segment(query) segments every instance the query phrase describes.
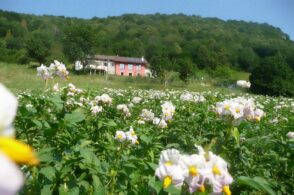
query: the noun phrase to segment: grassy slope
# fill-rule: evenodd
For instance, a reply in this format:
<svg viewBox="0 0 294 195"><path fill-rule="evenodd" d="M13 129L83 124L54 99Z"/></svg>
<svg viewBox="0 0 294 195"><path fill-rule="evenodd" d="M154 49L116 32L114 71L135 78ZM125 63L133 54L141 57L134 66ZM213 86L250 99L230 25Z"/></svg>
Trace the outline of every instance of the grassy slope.
<svg viewBox="0 0 294 195"><path fill-rule="evenodd" d="M66 85L69 83L74 83L77 87L86 88L102 88L106 87L117 88L125 88L129 87L145 89L165 89L164 85L158 81L153 79L135 78L131 78L127 77L123 78L114 76L107 78L105 76L95 75L80 75L70 74L70 79L66 81L56 78L54 80L50 80L49 87L58 82L61 86ZM0 62L0 82L4 84L13 91L30 91L36 89L42 89L45 87L45 83L40 78L36 76L36 69L32 67L27 65L23 65L11 64ZM170 89L200 91L204 91L208 90L217 91L221 91L221 90L238 92L240 90L223 88L211 86L204 86L200 85L200 81L195 80L187 84L179 81L171 83L166 87ZM236 79L248 79L248 73L236 73Z"/></svg>

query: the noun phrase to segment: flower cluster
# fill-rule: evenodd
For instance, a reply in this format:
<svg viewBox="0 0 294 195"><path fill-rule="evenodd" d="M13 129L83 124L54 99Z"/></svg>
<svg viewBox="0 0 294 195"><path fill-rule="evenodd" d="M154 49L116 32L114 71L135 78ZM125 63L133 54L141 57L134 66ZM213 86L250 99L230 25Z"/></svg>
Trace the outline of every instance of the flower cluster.
<svg viewBox="0 0 294 195"><path fill-rule="evenodd" d="M237 98L230 99L222 102L218 102L217 101L215 110L217 114L223 117L227 118L232 119L235 121L239 121L239 122L244 119L256 121L260 121L264 114L263 110L256 108L252 99L247 99L240 97Z"/></svg>
<svg viewBox="0 0 294 195"><path fill-rule="evenodd" d="M36 158L32 148L29 146L21 142L14 139L14 129L12 123L15 117L18 103L16 97L11 93L0 83L0 102L2 102L0 105L0 162L1 166L0 173L0 194L16 194L23 184L23 177L21 171L15 163L34 165L38 164L38 159Z"/></svg>
<svg viewBox="0 0 294 195"><path fill-rule="evenodd" d="M166 102L161 105L162 111L162 119L164 119L166 121L170 121L172 119L175 112L175 106L170 102Z"/></svg>
<svg viewBox="0 0 294 195"><path fill-rule="evenodd" d="M132 127L130 127L129 131L126 132L122 131L116 131L115 139L119 141L120 142L128 141L129 142L133 145L135 144L139 144L138 137Z"/></svg>
<svg viewBox="0 0 294 195"><path fill-rule="evenodd" d="M127 106L128 105L123 104L119 104L118 106L117 104L117 110L121 110L124 114L126 117L130 117L131 115L131 114Z"/></svg>
<svg viewBox="0 0 294 195"><path fill-rule="evenodd" d="M95 102L96 100L98 104L99 103L102 102L100 103L111 105L112 103L112 98L107 94L102 94L101 96L96 96L95 98Z"/></svg>
<svg viewBox="0 0 294 195"><path fill-rule="evenodd" d="M49 67L46 66L42 64L40 67L37 67L37 76L40 76L43 80L47 80L51 78L53 78L54 75L56 75L64 79L66 79L67 78L69 73L66 68L64 64L56 60L55 59L53 64L52 62Z"/></svg>
<svg viewBox="0 0 294 195"><path fill-rule="evenodd" d="M152 121L154 118L154 112L153 114L152 110L143 109L140 115L140 119L147 122L148 121Z"/></svg>
<svg viewBox="0 0 294 195"><path fill-rule="evenodd" d="M192 94L187 92L188 93L181 94L180 99L181 101L194 102L204 102L205 100L205 98L201 95L197 95L193 96Z"/></svg>
<svg viewBox="0 0 294 195"><path fill-rule="evenodd" d="M288 132L287 135L288 138L294 138L294 132Z"/></svg>
<svg viewBox="0 0 294 195"><path fill-rule="evenodd" d="M238 87L244 88L248 88L247 89L251 87L251 83L248 81L242 80L238 80L236 83Z"/></svg>
<svg viewBox="0 0 294 195"><path fill-rule="evenodd" d="M102 106L101 106L95 105L97 106L93 106L90 108L92 115L96 115L98 113L102 112L103 110Z"/></svg>
<svg viewBox="0 0 294 195"><path fill-rule="evenodd" d="M139 104L142 100L142 98L140 97L135 97L132 99L132 103L137 104Z"/></svg>
<svg viewBox="0 0 294 195"><path fill-rule="evenodd" d="M179 188L185 183L188 187L190 193L194 193L195 191L199 191L204 192L206 183L210 184L214 193L225 193L226 195L230 195L231 193L229 186L233 181L233 179L228 171L227 164L221 157L216 155L209 151L205 152L202 147L198 146L199 154L188 155L180 154L179 150L173 149L168 149L161 152L160 158L159 165L156 170L155 174L163 183L163 188L166 188L172 185Z"/></svg>

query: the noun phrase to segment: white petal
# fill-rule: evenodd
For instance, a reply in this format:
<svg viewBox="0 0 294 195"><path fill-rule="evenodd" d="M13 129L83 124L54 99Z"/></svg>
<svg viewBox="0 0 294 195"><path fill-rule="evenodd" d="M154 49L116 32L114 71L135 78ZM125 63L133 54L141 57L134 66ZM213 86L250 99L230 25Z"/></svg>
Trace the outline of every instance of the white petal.
<svg viewBox="0 0 294 195"><path fill-rule="evenodd" d="M23 184L23 177L22 173L18 167L4 155L1 152L0 154L0 162L1 166L0 171L0 194L3 195L13 195L17 193Z"/></svg>

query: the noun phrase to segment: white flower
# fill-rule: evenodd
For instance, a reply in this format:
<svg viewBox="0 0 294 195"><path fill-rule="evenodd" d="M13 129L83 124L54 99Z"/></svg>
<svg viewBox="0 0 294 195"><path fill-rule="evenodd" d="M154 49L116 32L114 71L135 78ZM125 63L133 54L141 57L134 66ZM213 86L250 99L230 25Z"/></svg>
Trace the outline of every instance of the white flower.
<svg viewBox="0 0 294 195"><path fill-rule="evenodd" d="M144 121L152 121L154 118L154 114L151 110L143 109L141 115L140 113L140 118Z"/></svg>
<svg viewBox="0 0 294 195"><path fill-rule="evenodd" d="M131 115L131 114L128 108L125 104L120 104L118 105L117 106L117 110L123 111L123 112L126 117L130 117Z"/></svg>
<svg viewBox="0 0 294 195"><path fill-rule="evenodd" d="M122 131L116 131L115 139L119 141L120 142L122 142L126 140L126 134Z"/></svg>
<svg viewBox="0 0 294 195"><path fill-rule="evenodd" d="M42 63L40 67L37 67L37 76L39 76L44 80L48 80L46 79L52 78L52 74L51 73L47 67L44 65Z"/></svg>
<svg viewBox="0 0 294 195"><path fill-rule="evenodd" d="M294 132L288 132L287 135L288 138L294 138Z"/></svg>
<svg viewBox="0 0 294 195"><path fill-rule="evenodd" d="M168 127L167 126L167 122L166 124L165 120L155 117L153 120L153 124L157 125L158 126L163 129L164 128Z"/></svg>
<svg viewBox="0 0 294 195"><path fill-rule="evenodd" d="M0 153L0 162L1 166L0 173L0 194L5 195L12 195L17 194L23 184L23 178L22 173L14 162L13 162L8 158L4 154Z"/></svg>
<svg viewBox="0 0 294 195"><path fill-rule="evenodd" d="M66 79L67 78L69 73L66 69L65 65L62 63L56 60L54 60L54 63L51 63L49 69L52 75L55 74L62 78L62 79Z"/></svg>
<svg viewBox="0 0 294 195"><path fill-rule="evenodd" d="M59 90L59 84L57 82L53 87L53 91L56 92L60 91Z"/></svg>
<svg viewBox="0 0 294 195"><path fill-rule="evenodd" d="M135 97L132 99L132 103L137 104L141 102L142 100L142 98L140 97Z"/></svg>
<svg viewBox="0 0 294 195"><path fill-rule="evenodd" d="M179 161L181 156L179 151L175 149L166 149L168 150L163 150L161 153L160 158L159 165L177 165Z"/></svg>
<svg viewBox="0 0 294 195"><path fill-rule="evenodd" d="M101 102L105 104L109 104L108 105L112 104L112 98L107 94L102 94L101 96L97 96L95 97L95 101L99 102L97 103Z"/></svg>
<svg viewBox="0 0 294 195"><path fill-rule="evenodd" d="M171 120L175 112L175 106L170 102L165 102L165 103L161 105L162 109L162 118L166 121L167 121Z"/></svg>
<svg viewBox="0 0 294 195"><path fill-rule="evenodd" d="M184 93L186 94L182 94L180 97L180 100L185 101L193 101L194 100L193 95L189 93Z"/></svg>
<svg viewBox="0 0 294 195"><path fill-rule="evenodd" d="M202 170L205 169L206 165L206 162L204 156L195 154L193 155L182 155L180 159L179 164L181 166L186 183L188 184L190 193L192 193L199 189L202 191L204 188L204 179L202 175Z"/></svg>
<svg viewBox="0 0 294 195"><path fill-rule="evenodd" d="M164 165L160 165L156 170L155 174L159 179L163 181L163 187L166 188L170 186L171 184L176 187L178 188L182 186L183 184L184 178L182 172L183 172L180 166L178 165L170 165L172 166Z"/></svg>
<svg viewBox="0 0 294 195"><path fill-rule="evenodd" d="M90 109L92 114L95 115L98 113L102 112L103 110L104 109L100 106L92 106L94 107L90 107L92 108Z"/></svg>
<svg viewBox="0 0 294 195"><path fill-rule="evenodd" d="M128 140L133 144L139 144L137 135L136 134L132 127L130 127L130 129L127 133L126 131L126 136L127 140Z"/></svg>
<svg viewBox="0 0 294 195"><path fill-rule="evenodd" d="M10 135L10 136L14 134L13 128L12 127L12 123L16 115L17 108L18 102L15 96L7 89L0 83L0 127L0 135Z"/></svg>

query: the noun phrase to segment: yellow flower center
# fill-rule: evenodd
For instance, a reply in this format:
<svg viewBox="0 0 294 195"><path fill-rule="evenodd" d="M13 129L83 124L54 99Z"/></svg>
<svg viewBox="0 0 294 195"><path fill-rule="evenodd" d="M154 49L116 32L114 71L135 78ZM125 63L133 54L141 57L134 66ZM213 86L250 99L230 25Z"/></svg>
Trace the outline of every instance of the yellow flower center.
<svg viewBox="0 0 294 195"><path fill-rule="evenodd" d="M225 110L229 110L230 109L230 105L225 105L224 108Z"/></svg>
<svg viewBox="0 0 294 195"><path fill-rule="evenodd" d="M200 193L201 192L205 192L205 186L202 184L199 188Z"/></svg>
<svg viewBox="0 0 294 195"><path fill-rule="evenodd" d="M170 166L174 164L170 161L168 161L164 163L165 165Z"/></svg>
<svg viewBox="0 0 294 195"><path fill-rule="evenodd" d="M169 187L172 181L172 177L170 176L166 176L164 179L163 184L163 188L165 188Z"/></svg>
<svg viewBox="0 0 294 195"><path fill-rule="evenodd" d="M118 134L117 138L120 140L124 139L123 138L121 134Z"/></svg>
<svg viewBox="0 0 294 195"><path fill-rule="evenodd" d="M217 165L213 166L212 170L215 175L221 175L221 172L217 166L215 166Z"/></svg>
<svg viewBox="0 0 294 195"><path fill-rule="evenodd" d="M189 169L189 174L194 177L197 176L198 176L198 171L196 167L194 166L190 166Z"/></svg>
<svg viewBox="0 0 294 195"><path fill-rule="evenodd" d="M12 160L18 163L25 164L33 165L37 165L39 162L34 153L32 148L24 143L23 143L12 138L6 137L0 137L0 151L4 153L6 155Z"/></svg>
<svg viewBox="0 0 294 195"><path fill-rule="evenodd" d="M240 109L238 108L236 108L236 113L240 113Z"/></svg>
<svg viewBox="0 0 294 195"><path fill-rule="evenodd" d="M227 186L227 185L223 187L223 191L225 194L226 195L231 195L231 192L229 186Z"/></svg>
<svg viewBox="0 0 294 195"><path fill-rule="evenodd" d="M259 122L260 121L260 117L256 116L255 119L255 120Z"/></svg>

